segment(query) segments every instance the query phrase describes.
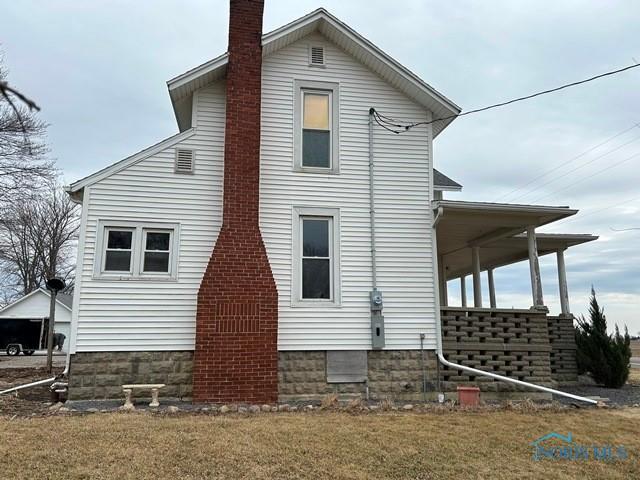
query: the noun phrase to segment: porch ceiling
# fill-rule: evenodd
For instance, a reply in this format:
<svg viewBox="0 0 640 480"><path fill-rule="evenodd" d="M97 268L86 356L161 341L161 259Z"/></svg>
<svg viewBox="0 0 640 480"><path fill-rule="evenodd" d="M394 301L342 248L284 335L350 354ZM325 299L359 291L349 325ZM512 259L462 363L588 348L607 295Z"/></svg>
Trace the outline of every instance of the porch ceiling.
<svg viewBox="0 0 640 480"><path fill-rule="evenodd" d="M501 239L484 245L480 251L480 258L481 270L503 266L523 261L528 259L527 234L520 234L514 237ZM599 237L588 234L545 234L536 234L537 241L538 255L542 256L580 244L595 240ZM471 249L463 249L444 257L447 280L453 279L465 275L472 274Z"/></svg>
<svg viewBox="0 0 640 480"><path fill-rule="evenodd" d="M517 262L528 258L526 235L521 235L530 226L538 227L574 215L578 211L566 207L486 203L443 200L434 202L433 207L437 216L436 225L438 254L443 257L448 279L472 273L471 247L476 246L481 247L480 254L481 269L486 269ZM558 249L597 239L591 235L572 235L538 234L538 247L540 255L554 252Z"/></svg>

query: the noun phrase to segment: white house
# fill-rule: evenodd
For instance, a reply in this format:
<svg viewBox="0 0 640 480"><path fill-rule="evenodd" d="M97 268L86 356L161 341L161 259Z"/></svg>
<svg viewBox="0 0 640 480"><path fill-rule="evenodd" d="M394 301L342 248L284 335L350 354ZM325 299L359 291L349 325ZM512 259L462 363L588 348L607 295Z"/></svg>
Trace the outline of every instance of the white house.
<svg viewBox="0 0 640 480"><path fill-rule="evenodd" d="M48 319L50 311L50 293L46 290L42 288L33 291L28 294L9 304L0 310L0 322L11 319L22 319L27 320ZM55 333L60 333L65 335L66 339L64 346L64 350L68 349L71 327L71 320L73 296L61 293L56 296L55 323L54 325Z"/></svg>
<svg viewBox="0 0 640 480"><path fill-rule="evenodd" d="M118 397L121 383L165 382L170 395L215 402L236 401L269 402L287 398L317 396L331 392L413 396L459 382L475 382L475 378L435 374L441 312L444 331L470 331L466 339L445 335L445 354L484 368L495 347L504 357L507 343L520 345L512 360L494 359L501 372L544 383L553 382L552 351L537 268L537 255L556 252L595 237L555 236L536 240L535 227L577 213L567 208L456 202L443 199L443 192L460 190L461 186L434 170L432 143L461 110L455 104L322 8L262 36L262 1L231 0L229 51L167 82L179 133L70 185L68 193L83 205L71 337L70 398ZM525 259L531 260L534 310L498 310L493 289L491 309L481 308L480 271ZM447 306L446 281L474 275L476 306L452 310ZM387 118L422 123L397 135L376 123L372 109ZM485 316L504 320L498 335Z"/></svg>

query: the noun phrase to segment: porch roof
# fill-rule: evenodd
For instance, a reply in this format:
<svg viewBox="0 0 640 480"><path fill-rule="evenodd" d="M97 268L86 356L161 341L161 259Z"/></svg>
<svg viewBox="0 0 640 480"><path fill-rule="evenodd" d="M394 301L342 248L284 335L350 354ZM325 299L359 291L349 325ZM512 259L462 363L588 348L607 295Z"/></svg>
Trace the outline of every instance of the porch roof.
<svg viewBox="0 0 640 480"><path fill-rule="evenodd" d="M519 234L510 238L503 238L487 244L482 247L482 254L480 258L481 270L499 267L523 261L528 259L527 234ZM542 256L595 240L599 237L588 234L564 234L545 233L536 235L538 255ZM457 278L464 275L472 274L471 250L465 248L447 256L445 265L447 280Z"/></svg>
<svg viewBox="0 0 640 480"><path fill-rule="evenodd" d="M472 273L471 247L481 247L482 253L480 257L482 270L518 262L528 258L527 239L523 233L529 226L538 227L574 215L578 211L565 206L550 206L507 204L442 200L432 203L436 216L436 229L439 255L443 258L447 280ZM537 234L539 255L543 255L596 239L593 235L545 234Z"/></svg>

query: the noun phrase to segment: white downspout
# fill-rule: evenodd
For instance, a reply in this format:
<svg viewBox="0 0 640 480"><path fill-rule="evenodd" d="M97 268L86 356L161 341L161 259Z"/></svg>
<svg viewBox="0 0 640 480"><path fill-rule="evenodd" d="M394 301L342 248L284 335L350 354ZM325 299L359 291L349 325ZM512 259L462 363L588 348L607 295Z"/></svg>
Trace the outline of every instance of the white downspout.
<svg viewBox="0 0 640 480"><path fill-rule="evenodd" d="M451 362L444 358L442 344L442 332L440 310L439 294L435 295L436 340L437 348L436 353L439 361L444 365L448 367L468 372L477 375L486 376L494 379L553 394L592 404L597 405L597 401L589 398L583 397L527 382L462 365ZM432 255L433 267L433 275L434 291L438 293L439 278L438 280L437 245L436 227L443 213L442 207L437 209L433 224L432 230L433 238Z"/></svg>

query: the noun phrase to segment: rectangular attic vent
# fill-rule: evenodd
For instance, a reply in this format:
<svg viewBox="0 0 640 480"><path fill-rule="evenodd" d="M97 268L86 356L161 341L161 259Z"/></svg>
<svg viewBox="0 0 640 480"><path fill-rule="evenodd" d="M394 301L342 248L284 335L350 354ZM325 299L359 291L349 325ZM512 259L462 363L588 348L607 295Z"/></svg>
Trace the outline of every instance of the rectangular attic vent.
<svg viewBox="0 0 640 480"><path fill-rule="evenodd" d="M193 150L185 149L176 149L175 170L176 173L193 173L194 169L194 161L195 153Z"/></svg>
<svg viewBox="0 0 640 480"><path fill-rule="evenodd" d="M310 46L310 54L309 52L310 57L309 64L315 66L324 66L325 64L324 47L320 46Z"/></svg>

